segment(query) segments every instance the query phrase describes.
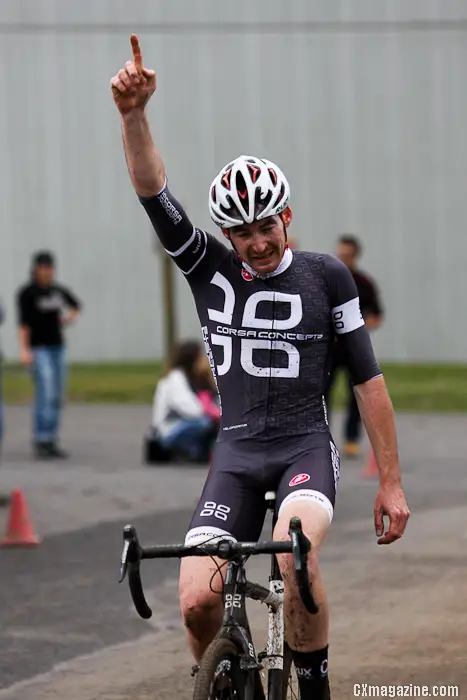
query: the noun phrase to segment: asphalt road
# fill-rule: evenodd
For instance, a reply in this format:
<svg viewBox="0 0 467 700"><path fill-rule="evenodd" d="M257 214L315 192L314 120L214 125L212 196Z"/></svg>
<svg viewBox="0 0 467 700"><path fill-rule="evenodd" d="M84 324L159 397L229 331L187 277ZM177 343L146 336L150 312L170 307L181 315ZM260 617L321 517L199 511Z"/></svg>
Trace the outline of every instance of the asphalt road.
<svg viewBox="0 0 467 700"><path fill-rule="evenodd" d="M190 658L185 646L177 599L178 561L145 562L143 575L154 617L148 622L141 620L132 608L127 585L117 583L123 524L134 522L144 543L181 542L207 470L190 467L147 468L141 464L141 440L148 418L148 407L74 406L67 408L63 437L73 456L68 462L50 464L34 462L29 455L29 412L23 407L8 407L6 439L0 473L0 493L21 487L27 500L33 523L43 542L35 549L0 550L0 700L39 700L64 698L71 700L191 698ZM353 698L353 683L458 684L460 697L466 697L465 640L467 636L466 547L467 449L467 417L402 415L397 417L404 483L412 514L405 538L391 547L376 547L371 515L377 482L360 478L361 462L343 461L335 518L321 557L331 608L331 644L330 671L334 698ZM259 647L265 626L264 607L251 608L252 624ZM249 565L250 576L265 580L268 562L256 560ZM340 438L340 419L336 415L335 438ZM5 529L6 510L0 514Z"/></svg>

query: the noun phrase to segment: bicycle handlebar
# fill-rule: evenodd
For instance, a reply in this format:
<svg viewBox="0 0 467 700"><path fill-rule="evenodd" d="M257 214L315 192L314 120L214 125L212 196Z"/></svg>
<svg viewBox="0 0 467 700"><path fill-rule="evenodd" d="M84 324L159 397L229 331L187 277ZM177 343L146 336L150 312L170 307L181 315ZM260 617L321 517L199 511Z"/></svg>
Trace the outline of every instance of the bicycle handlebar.
<svg viewBox="0 0 467 700"><path fill-rule="evenodd" d="M123 581L128 571L129 585L132 599L138 614L144 619L149 619L152 615L152 611L147 602L145 597L140 574L140 564L142 559L167 558L181 558L191 556L214 556L226 560L232 559L238 556L245 556L261 554L267 554L292 553L293 557L297 583L300 595L307 611L313 614L319 611L312 594L309 583L307 565L307 560L311 545L302 530L301 521L297 516L290 519L289 529L290 541L275 541L252 543L238 542L225 539L212 543L193 545L161 545L145 548L140 546L136 530L133 525L125 525L123 532L124 545L121 560L119 583Z"/></svg>
<svg viewBox="0 0 467 700"><path fill-rule="evenodd" d="M311 549L311 543L303 532L300 519L297 516L290 519L289 528L289 534L291 538L297 584L301 598L305 608L309 613L314 614L318 613L318 608L311 591L309 580L307 564L308 555Z"/></svg>

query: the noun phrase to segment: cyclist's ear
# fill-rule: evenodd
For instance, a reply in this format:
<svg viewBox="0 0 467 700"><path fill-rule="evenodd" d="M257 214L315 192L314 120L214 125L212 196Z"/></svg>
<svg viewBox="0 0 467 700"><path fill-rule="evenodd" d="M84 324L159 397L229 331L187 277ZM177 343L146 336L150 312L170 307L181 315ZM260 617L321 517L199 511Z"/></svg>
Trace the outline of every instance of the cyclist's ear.
<svg viewBox="0 0 467 700"><path fill-rule="evenodd" d="M284 224L285 228L288 228L292 220L292 211L290 207L291 206L287 206L279 215L282 220Z"/></svg>
<svg viewBox="0 0 467 700"><path fill-rule="evenodd" d="M230 240L229 229L227 228L222 228L221 226L221 230L223 234L226 238Z"/></svg>

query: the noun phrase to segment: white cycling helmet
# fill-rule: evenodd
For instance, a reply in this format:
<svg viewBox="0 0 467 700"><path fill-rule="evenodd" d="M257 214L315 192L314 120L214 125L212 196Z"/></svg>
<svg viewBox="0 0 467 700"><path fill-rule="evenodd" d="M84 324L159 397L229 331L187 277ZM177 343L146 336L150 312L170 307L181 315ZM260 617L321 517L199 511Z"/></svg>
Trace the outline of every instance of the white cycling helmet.
<svg viewBox="0 0 467 700"><path fill-rule="evenodd" d="M211 217L216 224L224 228L228 228L268 217L279 213L287 207L290 195L290 187L283 173L277 165L270 161L264 159L242 155L225 166L211 184L209 195L209 209Z"/></svg>

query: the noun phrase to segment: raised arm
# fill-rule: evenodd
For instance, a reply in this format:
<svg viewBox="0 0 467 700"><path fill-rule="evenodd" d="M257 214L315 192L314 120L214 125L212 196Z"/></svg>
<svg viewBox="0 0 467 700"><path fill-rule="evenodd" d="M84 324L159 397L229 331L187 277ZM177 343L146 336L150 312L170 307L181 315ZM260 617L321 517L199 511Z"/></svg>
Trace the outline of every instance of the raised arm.
<svg viewBox="0 0 467 700"><path fill-rule="evenodd" d="M166 175L163 161L159 152L155 146L147 119L145 108L156 87L156 75L154 71L143 67L143 59L138 39L135 35L131 35L131 43L134 60L125 62L125 68L121 70L111 80L111 87L114 101L120 113L125 155L131 179L136 192L140 197L151 197L157 195L164 187Z"/></svg>
<svg viewBox="0 0 467 700"><path fill-rule="evenodd" d="M128 168L133 186L164 248L185 275L190 275L195 272L200 273L206 269L213 271L227 254L226 247L207 233L194 227L182 207L168 190L164 162L153 140L146 114L146 106L156 87L156 73L144 67L138 38L133 34L130 38L134 60L125 62L125 68L110 80L114 101L120 113L124 148Z"/></svg>

